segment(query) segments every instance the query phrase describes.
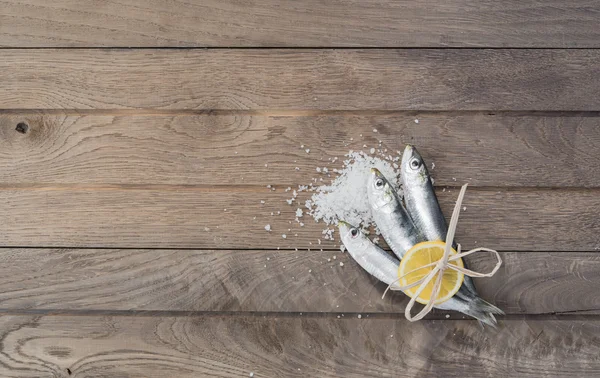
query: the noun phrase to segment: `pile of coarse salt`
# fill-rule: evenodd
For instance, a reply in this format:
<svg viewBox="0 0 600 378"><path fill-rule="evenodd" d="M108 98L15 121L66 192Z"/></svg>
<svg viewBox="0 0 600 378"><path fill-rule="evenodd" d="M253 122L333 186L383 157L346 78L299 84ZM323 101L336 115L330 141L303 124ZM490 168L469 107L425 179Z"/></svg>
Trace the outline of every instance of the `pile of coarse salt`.
<svg viewBox="0 0 600 378"><path fill-rule="evenodd" d="M317 222L322 221L329 226L337 226L338 221L345 221L352 225L366 230L375 225L368 202L367 185L372 168L377 168L389 181L396 191L399 187L399 167L395 162L401 159L397 157L393 158L380 153L384 159L375 156L371 156L361 151L350 151L343 162L343 168L338 170L334 168L333 172L338 174L331 184L310 188L314 192L311 198L306 201L305 205L308 210L307 213L313 217ZM323 232L324 238L332 241L334 229L327 227Z"/></svg>

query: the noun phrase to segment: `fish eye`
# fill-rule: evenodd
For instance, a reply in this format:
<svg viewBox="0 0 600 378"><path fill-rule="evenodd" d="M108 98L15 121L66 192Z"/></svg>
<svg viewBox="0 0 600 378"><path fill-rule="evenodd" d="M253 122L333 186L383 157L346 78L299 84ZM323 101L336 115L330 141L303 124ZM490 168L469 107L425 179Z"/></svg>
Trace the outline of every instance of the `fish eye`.
<svg viewBox="0 0 600 378"><path fill-rule="evenodd" d="M379 178L375 183L376 187L381 188L383 187L384 183L383 179Z"/></svg>
<svg viewBox="0 0 600 378"><path fill-rule="evenodd" d="M358 230L355 228L354 228L351 230L351 234L353 238L357 236L358 234Z"/></svg>
<svg viewBox="0 0 600 378"><path fill-rule="evenodd" d="M420 166L421 165L418 159L413 159L410 163L410 167L413 169L418 169Z"/></svg>

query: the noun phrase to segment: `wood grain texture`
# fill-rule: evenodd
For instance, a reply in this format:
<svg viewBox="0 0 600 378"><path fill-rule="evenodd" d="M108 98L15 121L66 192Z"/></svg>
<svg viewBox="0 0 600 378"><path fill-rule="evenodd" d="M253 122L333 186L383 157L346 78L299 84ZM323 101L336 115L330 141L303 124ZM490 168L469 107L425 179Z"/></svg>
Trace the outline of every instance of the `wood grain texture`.
<svg viewBox="0 0 600 378"><path fill-rule="evenodd" d="M247 50L58 50L52 49L36 50L2 50L0 65L0 109L122 109L126 108L201 109L378 110L504 110L600 111L600 100L597 95L600 84L600 50L477 50L461 49L441 50L429 49L407 50Z"/></svg>
<svg viewBox="0 0 600 378"><path fill-rule="evenodd" d="M182 47L191 46L232 47L297 46L320 47L348 46L361 47L474 47L598 47L600 12L597 2L584 0L566 2L555 0L533 3L514 0L499 2L486 0L478 2L476 6L465 0L454 0L442 2L384 1L356 1L339 0L323 2L314 0L304 1L301 6L293 1L260 0L249 3L231 1L191 1L143 0L129 1L63 0L50 2L39 0L3 0L0 17L0 46L25 47Z"/></svg>
<svg viewBox="0 0 600 378"><path fill-rule="evenodd" d="M251 249L296 248L322 248L333 247L333 242L317 243L324 225L304 216L305 227L300 227L293 214L300 205L285 203L292 195L281 190L273 192L266 188L221 186L217 187L130 188L124 189L112 186L98 187L45 187L3 188L0 192L0 212L3 224L0 236L0 245L29 247L48 246L74 247L193 248L247 248ZM510 251L536 250L588 251L600 248L600 235L591 231L599 227L600 197L597 190L484 190L472 189L467 192L456 238L467 248L483 246ZM439 197L443 211L448 217L458 194L458 189L442 191ZM271 233L264 230L266 224L271 224ZM290 235L285 240L282 234Z"/></svg>
<svg viewBox="0 0 600 378"><path fill-rule="evenodd" d="M431 172L438 186L455 185L459 182L468 182L471 186L528 187L600 187L600 143L600 117L414 114L360 116L351 114L320 116L181 115L123 116L101 115L74 116L28 113L0 115L0 171L3 177L2 185L21 184L82 184L175 185L252 185L286 187L309 183L315 177L331 178L316 172L315 167L342 168L341 160L332 164L330 159L344 156L350 149L368 152L371 147L387 149L386 155L397 156L407 142L416 144L430 167L435 162L435 168ZM16 126L24 122L29 129L24 133Z"/></svg>
<svg viewBox="0 0 600 378"><path fill-rule="evenodd" d="M378 282L359 267L347 253L328 251L184 250L82 250L40 249L0 249L0 313L23 310L46 312L54 311L89 314L95 311L196 312L249 312L369 314L393 313L401 317L408 299L401 293L389 294L381 298L386 285ZM504 264L495 277L475 280L479 295L500 307L508 314L564 314L600 312L600 253L505 252L501 254ZM483 272L490 271L495 260L491 256L476 256L467 260L470 268ZM463 314L453 313L451 319L461 318Z"/></svg>
<svg viewBox="0 0 600 378"><path fill-rule="evenodd" d="M600 364L598 360L600 323L596 320L577 320L567 321L545 320L536 321L518 320L504 321L498 330L483 330L473 321L423 321L412 324L405 320L382 319L332 318L193 317L72 317L68 316L24 317L2 316L0 320L0 333L2 348L0 372L3 377L148 377L246 377L253 373L255 377L462 377L491 377L502 376L537 377L594 376L600 373Z"/></svg>

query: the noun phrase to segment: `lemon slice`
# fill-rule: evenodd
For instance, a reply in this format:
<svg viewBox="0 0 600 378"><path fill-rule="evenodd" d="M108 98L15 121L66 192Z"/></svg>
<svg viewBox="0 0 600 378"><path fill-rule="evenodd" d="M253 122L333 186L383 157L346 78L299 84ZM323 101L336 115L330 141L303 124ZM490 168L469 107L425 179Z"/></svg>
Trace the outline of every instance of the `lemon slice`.
<svg viewBox="0 0 600 378"><path fill-rule="evenodd" d="M403 286L409 285L421 279L430 273L434 268L434 266L424 268L420 268L428 264L436 262L442 259L445 247L445 243L441 241L429 241L419 243L412 247L401 260L398 273L400 279L399 283ZM448 267L444 272L439 293L434 303L439 304L448 300L458 292L464 280L464 274ZM438 272L415 300L422 304L427 304L430 300L435 282L440 272ZM419 285L404 291L409 297L414 298L419 286ZM457 266L464 267L462 258L448 263ZM455 255L458 253L452 248L449 255Z"/></svg>

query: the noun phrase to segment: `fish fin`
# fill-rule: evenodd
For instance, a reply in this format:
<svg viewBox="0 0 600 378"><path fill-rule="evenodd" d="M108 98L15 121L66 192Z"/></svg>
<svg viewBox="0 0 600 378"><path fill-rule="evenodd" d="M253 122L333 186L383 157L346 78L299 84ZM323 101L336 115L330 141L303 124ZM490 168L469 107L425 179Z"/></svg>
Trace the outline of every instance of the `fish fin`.
<svg viewBox="0 0 600 378"><path fill-rule="evenodd" d="M493 315L502 315L505 313L497 307L478 297L476 297L469 301L468 307L464 313L478 320L482 326L487 325L496 328L497 324L497 318Z"/></svg>

